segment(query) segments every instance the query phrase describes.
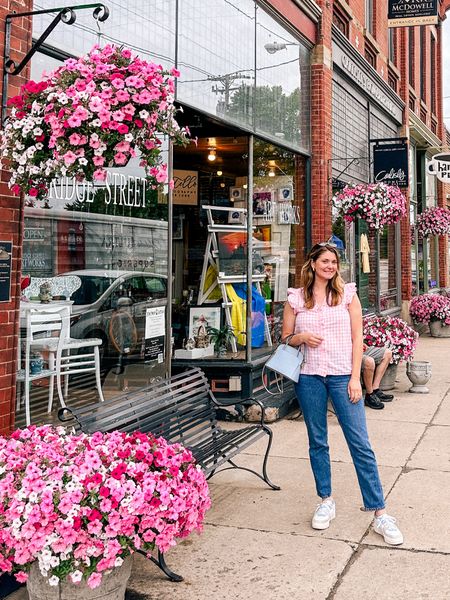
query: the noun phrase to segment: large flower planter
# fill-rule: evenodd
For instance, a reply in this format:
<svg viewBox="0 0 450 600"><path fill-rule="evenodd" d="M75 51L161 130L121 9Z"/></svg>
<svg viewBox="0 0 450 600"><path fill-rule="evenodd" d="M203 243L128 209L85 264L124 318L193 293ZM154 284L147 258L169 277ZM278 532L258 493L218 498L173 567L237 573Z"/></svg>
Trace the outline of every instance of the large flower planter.
<svg viewBox="0 0 450 600"><path fill-rule="evenodd" d="M430 329L430 333L432 337L437 337L446 338L450 337L450 326L446 324L439 320L431 320L429 324Z"/></svg>
<svg viewBox="0 0 450 600"><path fill-rule="evenodd" d="M124 600L127 583L131 574L132 560L131 556L128 556L121 566L103 574L101 584L92 590L85 581L75 584L67 580L59 583L57 586L49 586L48 579L41 574L37 561L32 564L27 582L27 589L30 600Z"/></svg>
<svg viewBox="0 0 450 600"><path fill-rule="evenodd" d="M388 367L382 379L380 384L380 388L382 391L391 390L395 387L395 384L397 375L398 363L391 363Z"/></svg>

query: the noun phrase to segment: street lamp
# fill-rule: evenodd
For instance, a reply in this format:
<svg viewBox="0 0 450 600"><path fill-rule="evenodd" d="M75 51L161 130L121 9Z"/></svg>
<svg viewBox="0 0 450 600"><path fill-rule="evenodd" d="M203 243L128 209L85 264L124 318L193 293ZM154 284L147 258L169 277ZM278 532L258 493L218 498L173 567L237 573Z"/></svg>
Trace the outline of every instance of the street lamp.
<svg viewBox="0 0 450 600"><path fill-rule="evenodd" d="M286 43L282 42L282 43L278 42L274 42L265 44L264 47L266 51L270 54L274 54L279 51L282 50L287 49L287 46L294 45L294 46L298 46L300 44L294 43Z"/></svg>

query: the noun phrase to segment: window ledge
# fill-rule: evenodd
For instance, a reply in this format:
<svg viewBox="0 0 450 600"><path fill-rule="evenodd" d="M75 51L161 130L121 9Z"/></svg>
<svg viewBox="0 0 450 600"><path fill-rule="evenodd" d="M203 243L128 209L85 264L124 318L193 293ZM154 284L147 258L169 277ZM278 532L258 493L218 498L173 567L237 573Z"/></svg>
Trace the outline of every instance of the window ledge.
<svg viewBox="0 0 450 600"><path fill-rule="evenodd" d="M396 67L392 61L389 60L387 61L388 65L388 69L394 74L397 79L400 79L400 74L401 76L400 70Z"/></svg>
<svg viewBox="0 0 450 600"><path fill-rule="evenodd" d="M335 0L335 4L346 14L349 19L349 20L353 20L354 16L353 12L348 4L345 0Z"/></svg>
<svg viewBox="0 0 450 600"><path fill-rule="evenodd" d="M366 39L370 44L375 52L378 54L382 53L381 52L381 48L375 39L370 32L366 29L364 29L364 35Z"/></svg>

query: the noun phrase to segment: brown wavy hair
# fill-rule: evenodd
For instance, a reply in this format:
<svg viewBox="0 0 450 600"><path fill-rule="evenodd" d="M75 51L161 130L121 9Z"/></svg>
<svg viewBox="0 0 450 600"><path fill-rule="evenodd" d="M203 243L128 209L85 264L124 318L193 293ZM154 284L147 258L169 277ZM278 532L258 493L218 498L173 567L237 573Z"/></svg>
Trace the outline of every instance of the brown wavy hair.
<svg viewBox="0 0 450 600"><path fill-rule="evenodd" d="M313 292L313 288L315 280L315 273L312 267L312 263L316 261L323 253L328 251L334 254L337 260L337 271L331 280L327 282L326 295L326 301L329 306L335 306L341 303L344 291L344 281L340 274L340 258L335 246L327 245L321 245L317 244L312 247L302 268L301 272L300 285L303 289L305 307L309 309L314 308L315 302Z"/></svg>

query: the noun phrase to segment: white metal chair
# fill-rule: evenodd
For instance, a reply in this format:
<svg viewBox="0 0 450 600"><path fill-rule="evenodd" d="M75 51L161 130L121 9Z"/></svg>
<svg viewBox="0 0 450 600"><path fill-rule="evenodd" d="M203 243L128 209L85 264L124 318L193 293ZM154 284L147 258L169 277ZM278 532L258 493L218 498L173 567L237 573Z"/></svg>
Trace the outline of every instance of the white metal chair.
<svg viewBox="0 0 450 600"><path fill-rule="evenodd" d="M57 387L61 405L65 406L65 399L68 395L69 377L75 374L95 373L97 390L100 400L104 401L101 382L100 369L100 357L99 348L103 343L101 339L97 338L91 338L81 339L71 338L69 334L61 344L61 352L59 352L59 346L57 338L53 338L42 340L40 345L37 346L40 352L48 352L50 357L55 361L55 366L57 381ZM48 407L48 412L52 410L53 395L49 394ZM64 395L62 392L62 380L64 377Z"/></svg>
<svg viewBox="0 0 450 600"><path fill-rule="evenodd" d="M24 361L24 367L19 362L19 369L17 373L17 380L24 383L25 410L27 427L30 423L30 386L33 381L49 377L49 406L53 403L54 383L54 378L57 377L57 388L61 405L65 406L61 387L60 370L61 358L64 346L69 335L70 319L70 310L68 306L56 307L47 306L29 309L26 314L26 331ZM48 368L41 370L37 373L31 373L31 351L42 351L43 344L47 342L51 342L53 349L48 358Z"/></svg>

